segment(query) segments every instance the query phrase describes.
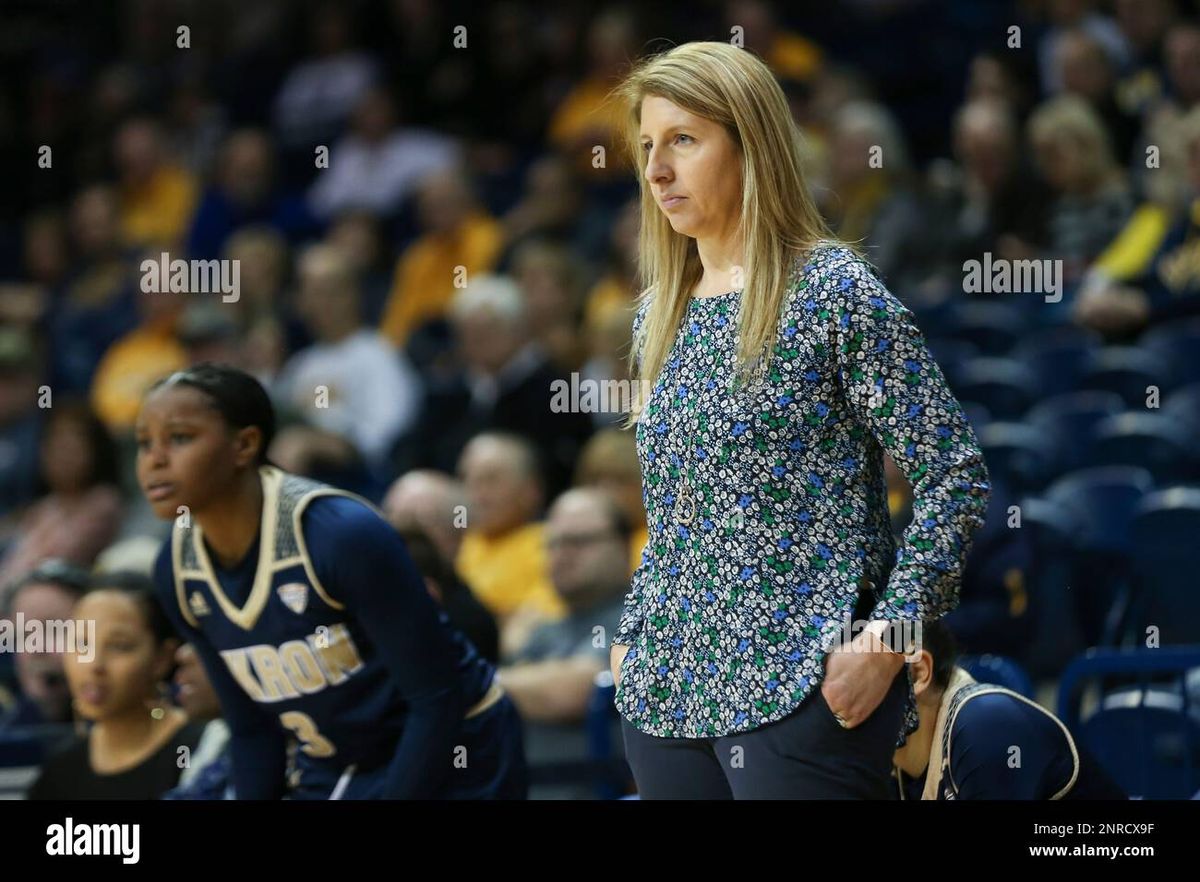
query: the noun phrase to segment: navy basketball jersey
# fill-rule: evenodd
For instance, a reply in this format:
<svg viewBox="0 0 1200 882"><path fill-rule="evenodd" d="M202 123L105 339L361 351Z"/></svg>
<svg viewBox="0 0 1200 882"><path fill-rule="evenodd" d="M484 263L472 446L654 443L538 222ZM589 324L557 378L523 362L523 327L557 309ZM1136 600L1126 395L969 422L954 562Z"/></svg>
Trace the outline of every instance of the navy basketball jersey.
<svg viewBox="0 0 1200 882"><path fill-rule="evenodd" d="M177 525L173 531L171 553L175 598L181 616L216 650L232 678L258 707L298 740L297 766L330 772L356 764L361 768L383 764L392 757L405 723L406 705L372 643L354 617L318 578L319 567L307 544L301 522L307 508L322 497L344 497L371 508L370 504L354 495L271 467L262 467L263 511L257 553L257 568L245 597L229 597L208 554L199 525ZM461 651L459 664L469 704L489 696L493 670L458 633L454 634ZM321 546L323 554L337 554L336 546ZM396 586L380 584L376 590L395 590Z"/></svg>

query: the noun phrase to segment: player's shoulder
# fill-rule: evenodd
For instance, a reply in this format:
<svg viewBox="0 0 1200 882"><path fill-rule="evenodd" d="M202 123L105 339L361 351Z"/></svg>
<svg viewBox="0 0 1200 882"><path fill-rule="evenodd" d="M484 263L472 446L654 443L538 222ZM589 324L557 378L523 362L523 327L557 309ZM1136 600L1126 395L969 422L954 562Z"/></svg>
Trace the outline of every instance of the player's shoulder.
<svg viewBox="0 0 1200 882"><path fill-rule="evenodd" d="M173 536L168 536L157 552L153 566L152 573L154 588L158 595L173 594L174 588L173 579L174 565L172 549L172 542Z"/></svg>
<svg viewBox="0 0 1200 882"><path fill-rule="evenodd" d="M1055 738L1062 732L1050 711L1010 690L985 691L962 702L955 717L953 733L955 740L960 737L1011 740L1015 733L1042 734L1051 739Z"/></svg>
<svg viewBox="0 0 1200 882"><path fill-rule="evenodd" d="M312 493L303 502L301 520L306 536L313 534L334 538L343 538L377 534L381 531L390 531L390 526L372 504L361 497L338 491L325 489Z"/></svg>

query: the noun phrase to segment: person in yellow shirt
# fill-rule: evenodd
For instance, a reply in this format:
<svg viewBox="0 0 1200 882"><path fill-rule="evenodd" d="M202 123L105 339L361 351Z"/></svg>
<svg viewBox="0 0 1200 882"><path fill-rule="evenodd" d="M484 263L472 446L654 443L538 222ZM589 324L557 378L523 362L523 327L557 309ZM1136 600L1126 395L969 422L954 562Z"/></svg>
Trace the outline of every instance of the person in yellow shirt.
<svg viewBox="0 0 1200 882"><path fill-rule="evenodd" d="M462 171L437 172L425 179L418 189L418 214L425 233L404 251L397 263L392 288L383 311L380 330L396 347L403 347L414 330L425 322L443 317L455 292L464 285L472 274L488 272L494 265L503 244L502 227L477 204Z"/></svg>
<svg viewBox="0 0 1200 882"><path fill-rule="evenodd" d="M543 503L543 488L535 449L523 438L508 433L486 432L475 436L463 450L458 469L466 489L468 501L465 513L466 528L455 564L460 574L483 605L496 616L500 630L502 656L518 650L536 623L560 618L566 611L549 578L542 524L538 519Z"/></svg>
<svg viewBox="0 0 1200 882"><path fill-rule="evenodd" d="M648 540L647 517L642 498L641 475L634 436L631 432L614 428L597 431L583 448L577 467L575 485L579 487L593 487L604 491L619 507L631 527L629 550L630 574L641 563L642 553Z"/></svg>
<svg viewBox="0 0 1200 882"><path fill-rule="evenodd" d="M157 124L149 119L135 119L125 124L116 135L114 153L120 179L120 219L123 238L127 245L171 249L180 243L192 219L197 199L197 184L191 174L169 162L162 134Z"/></svg>
<svg viewBox="0 0 1200 882"><path fill-rule="evenodd" d="M105 353L96 370L90 394L92 408L115 436L130 435L144 394L156 380L188 365L189 361L186 350L177 337L177 325L186 303L185 295L162 293L141 295L138 302L142 312L142 322L133 330L115 342Z"/></svg>
<svg viewBox="0 0 1200 882"><path fill-rule="evenodd" d="M587 42L589 57L588 71L582 80L570 90L555 110L549 123L548 136L552 145L572 159L578 171L592 180L626 175L629 168L621 151L612 149L619 141L618 134L624 122L620 102L610 99L610 92L618 84L629 59L637 54L637 35L634 20L626 10L612 9L599 14L589 27ZM603 165L594 165L596 147L605 148Z"/></svg>

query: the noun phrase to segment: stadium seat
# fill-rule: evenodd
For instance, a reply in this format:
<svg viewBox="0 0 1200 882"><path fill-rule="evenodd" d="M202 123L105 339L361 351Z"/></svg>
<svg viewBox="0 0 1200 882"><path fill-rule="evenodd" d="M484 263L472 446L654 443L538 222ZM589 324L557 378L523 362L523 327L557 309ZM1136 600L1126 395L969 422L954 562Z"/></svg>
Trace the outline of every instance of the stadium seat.
<svg viewBox="0 0 1200 882"><path fill-rule="evenodd" d="M1040 490L1051 476L1055 453L1054 444L1035 428L1024 423L999 421L983 426L977 433L989 471L1004 479L1015 493L1021 494Z"/></svg>
<svg viewBox="0 0 1200 882"><path fill-rule="evenodd" d="M1004 420L1019 419L1036 399L1037 379L1029 368L1014 360L999 358L976 358L963 364L956 384L951 385L959 400L979 403L985 407L994 418Z"/></svg>
<svg viewBox="0 0 1200 882"><path fill-rule="evenodd" d="M945 325L947 335L957 340L965 341L975 345L986 356L1004 356L1012 350L1020 338L1024 323L1020 312L1010 305L996 302L966 301L953 303L948 312Z"/></svg>
<svg viewBox="0 0 1200 882"><path fill-rule="evenodd" d="M1158 484L1183 483L1193 480L1197 474L1197 453L1194 438L1185 427L1160 412L1129 411L1108 418L1099 424L1095 438L1088 455L1089 465L1098 466L1123 464L1145 468Z"/></svg>
<svg viewBox="0 0 1200 882"><path fill-rule="evenodd" d="M1147 406L1148 387L1158 387L1160 399L1172 388L1173 375L1169 362L1159 354L1136 347L1110 346L1093 353L1085 370L1079 381L1081 389L1116 392L1130 408L1143 409Z"/></svg>
<svg viewBox="0 0 1200 882"><path fill-rule="evenodd" d="M1194 436L1200 437L1200 381L1189 385L1178 388L1168 395L1162 406L1162 412L1169 419L1179 423L1183 426Z"/></svg>
<svg viewBox="0 0 1200 882"><path fill-rule="evenodd" d="M1128 604L1130 571L1130 524L1138 504L1155 486L1151 474L1144 469L1127 466L1113 466L1079 471L1060 478L1047 489L1046 498L1069 512L1076 525L1073 535L1074 559L1071 583L1086 645L1111 645L1118 639Z"/></svg>
<svg viewBox="0 0 1200 882"><path fill-rule="evenodd" d="M1132 624L1136 641L1144 641L1148 628L1155 627L1162 644L1200 644L1200 586L1196 580L1200 570L1200 488L1174 487L1152 493L1143 499L1135 511L1131 526L1133 575Z"/></svg>
<svg viewBox="0 0 1200 882"><path fill-rule="evenodd" d="M1170 364L1175 381L1179 384L1200 383L1200 318L1191 318L1157 326L1144 333L1139 340L1139 346L1162 357Z"/></svg>
<svg viewBox="0 0 1200 882"><path fill-rule="evenodd" d="M1038 403L1028 412L1027 421L1052 439L1055 446L1057 471L1066 472L1084 467L1098 426L1103 420L1124 410L1124 402L1117 393L1098 391L1079 391L1054 396Z"/></svg>
<svg viewBox="0 0 1200 882"><path fill-rule="evenodd" d="M1093 650L1072 662L1061 677L1057 714L1077 739L1132 797L1148 799L1186 799L1200 787L1200 724L1181 680L1188 670L1200 667L1200 646L1131 650ZM1116 675L1136 678L1136 686L1125 686L1102 697L1096 710L1084 719L1081 714L1086 682ZM1163 684L1164 677L1174 681L1170 686Z"/></svg>
<svg viewBox="0 0 1200 882"><path fill-rule="evenodd" d="M1033 633L1028 646L1019 659L1035 678L1057 676L1070 660L1086 647L1076 606L1077 598L1070 593L1074 570L1074 548L1072 540L1078 525L1071 511L1054 501L1030 496L1020 502L1021 528L1029 532L1034 559L1026 579Z"/></svg>
<svg viewBox="0 0 1200 882"><path fill-rule="evenodd" d="M1039 379L1039 389L1042 395L1057 395L1069 393L1078 389L1080 380L1089 365L1092 354L1101 348L1102 340L1097 333L1075 326L1064 326L1047 328L1022 340L1013 353L1013 357L1030 368Z"/></svg>

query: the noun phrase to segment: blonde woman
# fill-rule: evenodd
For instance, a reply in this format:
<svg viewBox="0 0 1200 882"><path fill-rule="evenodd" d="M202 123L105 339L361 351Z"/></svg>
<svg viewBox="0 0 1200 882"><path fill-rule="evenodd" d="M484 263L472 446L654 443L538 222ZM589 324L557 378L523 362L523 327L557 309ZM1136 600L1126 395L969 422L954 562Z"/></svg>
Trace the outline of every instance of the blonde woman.
<svg viewBox="0 0 1200 882"><path fill-rule="evenodd" d="M641 293L634 326L633 369L653 388L634 415L650 540L632 582L611 657L628 758L642 798L887 798L892 751L916 725L915 701L898 652L902 623L936 619L955 606L964 556L985 512L990 486L979 446L907 311L854 251L831 241L808 192L799 160L799 137L781 90L767 67L751 53L722 43L684 44L637 66L616 93L628 108L628 145L634 154L641 188ZM914 484L914 519L897 554L889 527L883 460L885 450Z"/></svg>

